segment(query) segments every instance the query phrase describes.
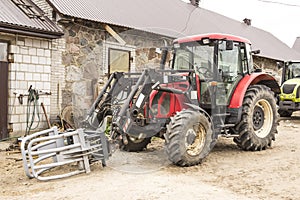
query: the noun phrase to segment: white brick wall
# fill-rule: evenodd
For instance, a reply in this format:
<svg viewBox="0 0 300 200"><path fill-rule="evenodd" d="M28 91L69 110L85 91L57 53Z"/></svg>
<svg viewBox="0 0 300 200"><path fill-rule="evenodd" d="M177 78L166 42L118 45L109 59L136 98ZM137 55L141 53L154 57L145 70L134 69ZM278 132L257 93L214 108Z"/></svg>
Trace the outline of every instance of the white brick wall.
<svg viewBox="0 0 300 200"><path fill-rule="evenodd" d="M14 133L20 133L24 134L26 129L27 98L27 95L23 99L23 104L20 104L17 98L20 94L24 95L28 94L28 89L31 84L33 88L44 92L51 92L53 95L40 95L39 102L39 109L41 121L38 128L42 129L47 128L47 125L40 103L43 102L45 106L48 116L53 116L52 118L57 117L58 112L56 96L57 98L57 80L60 80L60 89L63 89L64 77L64 67L61 63L61 59L65 44L63 39L52 40L30 37L23 37L17 36L10 47L10 53L13 53L15 62L10 64L9 73L9 111L8 122L13 124Z"/></svg>

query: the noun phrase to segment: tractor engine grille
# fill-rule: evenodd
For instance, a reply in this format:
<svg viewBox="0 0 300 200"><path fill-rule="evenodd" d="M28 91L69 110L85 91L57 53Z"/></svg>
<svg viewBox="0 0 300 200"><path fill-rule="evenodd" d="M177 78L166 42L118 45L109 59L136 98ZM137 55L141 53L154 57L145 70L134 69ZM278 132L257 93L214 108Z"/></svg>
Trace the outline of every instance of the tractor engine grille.
<svg viewBox="0 0 300 200"><path fill-rule="evenodd" d="M284 84L283 87L283 93L285 94L289 94L293 93L294 89L296 85L297 84Z"/></svg>

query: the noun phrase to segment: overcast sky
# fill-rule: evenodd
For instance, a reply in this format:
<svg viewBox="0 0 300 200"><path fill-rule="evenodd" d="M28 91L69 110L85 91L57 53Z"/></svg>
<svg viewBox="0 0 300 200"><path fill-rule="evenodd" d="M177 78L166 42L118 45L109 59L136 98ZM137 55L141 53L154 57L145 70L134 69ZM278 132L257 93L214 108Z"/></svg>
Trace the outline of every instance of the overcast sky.
<svg viewBox="0 0 300 200"><path fill-rule="evenodd" d="M252 20L252 26L262 29L271 33L289 46L292 47L296 38L296 37L300 36L300 0L200 0L200 7L210 10L234 19L240 21L241 21L245 18L248 18ZM181 1L189 2L189 0L183 0Z"/></svg>

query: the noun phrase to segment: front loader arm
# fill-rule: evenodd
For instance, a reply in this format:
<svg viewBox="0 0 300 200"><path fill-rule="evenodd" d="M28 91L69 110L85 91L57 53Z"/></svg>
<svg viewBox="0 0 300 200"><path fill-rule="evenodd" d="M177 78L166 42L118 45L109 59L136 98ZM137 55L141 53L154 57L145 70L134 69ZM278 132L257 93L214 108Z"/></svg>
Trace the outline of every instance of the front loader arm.
<svg viewBox="0 0 300 200"><path fill-rule="evenodd" d="M112 134L111 134L114 139L118 135L122 135L123 143L126 144L126 134L136 138L140 138L141 134L147 135L147 137L151 137L155 135L163 130L168 120L167 118L156 118L152 111L151 112L150 97L151 93L155 90L165 93L170 93L182 95L187 95L188 88L186 91L170 87L164 87L168 85L166 84L187 81L189 76L183 75L178 73L178 71L172 70L170 71L166 70L156 71L152 69L146 69L141 75L132 89L126 100L117 114L113 119ZM194 71L189 70L183 72L187 73L194 73ZM181 70L179 73L183 73Z"/></svg>
<svg viewBox="0 0 300 200"><path fill-rule="evenodd" d="M147 123L147 119L149 112L148 106L144 106L149 104L149 98L152 91L152 87L156 81L161 80L162 76L158 73L153 70L145 70L141 75L136 83L132 88L130 93L119 111L113 121L113 127L112 131L115 133L111 135L115 135L119 134L123 135L123 138L126 139L125 134L131 134L137 136L142 132L146 133L154 129L150 126L145 126ZM123 142L126 143L126 141Z"/></svg>

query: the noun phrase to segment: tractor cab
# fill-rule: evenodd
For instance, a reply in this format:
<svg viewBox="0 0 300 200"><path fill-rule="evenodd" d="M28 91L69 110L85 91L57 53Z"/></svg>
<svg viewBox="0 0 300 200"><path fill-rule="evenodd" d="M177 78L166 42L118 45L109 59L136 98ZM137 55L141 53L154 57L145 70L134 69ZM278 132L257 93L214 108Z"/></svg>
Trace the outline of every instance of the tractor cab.
<svg viewBox="0 0 300 200"><path fill-rule="evenodd" d="M287 61L289 62L285 62L283 69L281 91L279 105L280 109L278 111L281 117L290 117L294 111L300 110L300 61Z"/></svg>
<svg viewBox="0 0 300 200"><path fill-rule="evenodd" d="M235 88L245 74L249 74L253 70L250 42L246 39L234 36L221 34L211 34L207 35L193 36L175 40L174 45L174 55L172 68L176 70L185 70L189 69L194 70L197 77L195 85L198 89L200 107L208 109L212 107L212 104L227 106L230 104L230 98ZM210 86L215 86L214 91L210 90Z"/></svg>
<svg viewBox="0 0 300 200"><path fill-rule="evenodd" d="M294 62L288 61L290 62L286 62L284 67L282 79L282 83L283 83L288 80L296 78L300 78L300 61L298 62Z"/></svg>

